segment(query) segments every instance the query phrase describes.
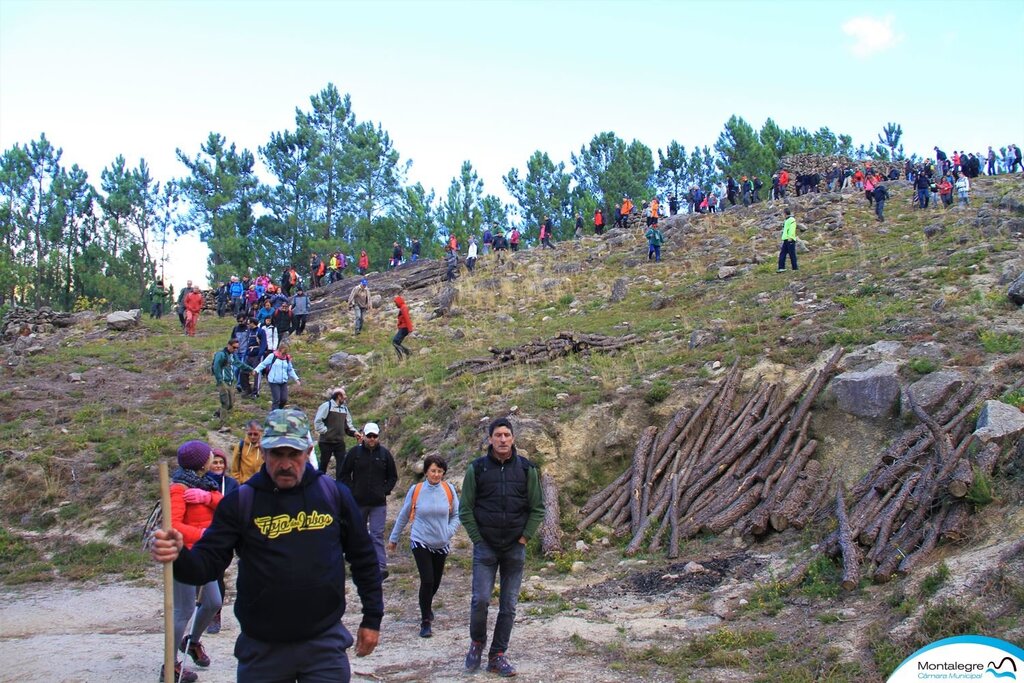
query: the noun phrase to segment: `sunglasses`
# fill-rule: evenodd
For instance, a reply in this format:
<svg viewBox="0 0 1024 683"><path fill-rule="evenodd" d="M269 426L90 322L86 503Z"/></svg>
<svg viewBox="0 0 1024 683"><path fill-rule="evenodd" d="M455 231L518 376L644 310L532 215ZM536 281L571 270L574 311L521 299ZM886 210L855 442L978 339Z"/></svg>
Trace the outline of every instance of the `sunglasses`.
<svg viewBox="0 0 1024 683"><path fill-rule="evenodd" d="M366 434L365 433L364 438L370 438L375 439L379 438L379 435L375 434Z"/></svg>

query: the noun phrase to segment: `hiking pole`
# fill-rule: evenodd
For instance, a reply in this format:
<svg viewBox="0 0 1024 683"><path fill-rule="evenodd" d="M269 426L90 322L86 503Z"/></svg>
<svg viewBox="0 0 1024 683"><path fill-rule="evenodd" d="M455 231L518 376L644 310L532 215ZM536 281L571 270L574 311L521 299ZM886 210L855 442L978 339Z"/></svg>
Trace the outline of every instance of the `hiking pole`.
<svg viewBox="0 0 1024 683"><path fill-rule="evenodd" d="M175 677L175 664L176 660L174 636L173 566L171 562L163 563L164 593L163 597L164 609L164 683L174 683ZM165 533L171 531L170 500L168 467L166 461L160 461L159 466L161 504L162 511L161 528Z"/></svg>

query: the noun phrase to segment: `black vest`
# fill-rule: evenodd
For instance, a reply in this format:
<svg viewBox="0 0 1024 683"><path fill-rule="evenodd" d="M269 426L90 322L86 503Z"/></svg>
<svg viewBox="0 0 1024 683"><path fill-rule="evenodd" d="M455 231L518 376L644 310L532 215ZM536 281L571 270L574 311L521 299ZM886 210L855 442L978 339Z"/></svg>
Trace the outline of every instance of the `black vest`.
<svg viewBox="0 0 1024 683"><path fill-rule="evenodd" d="M513 456L504 465L500 464L489 454L479 458L472 465L476 479L474 515L481 536L494 550L506 550L515 546L525 529L529 516L528 485L528 473L534 464L513 452Z"/></svg>

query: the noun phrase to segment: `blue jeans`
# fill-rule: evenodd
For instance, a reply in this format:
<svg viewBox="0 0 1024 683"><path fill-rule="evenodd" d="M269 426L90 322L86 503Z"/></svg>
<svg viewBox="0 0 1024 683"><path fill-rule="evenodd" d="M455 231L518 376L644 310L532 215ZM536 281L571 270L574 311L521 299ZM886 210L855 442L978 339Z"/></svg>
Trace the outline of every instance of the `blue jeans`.
<svg viewBox="0 0 1024 683"><path fill-rule="evenodd" d="M919 189L917 194L918 196L918 202L919 208L927 208L929 203L929 193L927 189Z"/></svg>
<svg viewBox="0 0 1024 683"><path fill-rule="evenodd" d="M360 306L354 306L355 324L355 332L359 333L362 331L365 313L365 309Z"/></svg>
<svg viewBox="0 0 1024 683"><path fill-rule="evenodd" d="M488 609L497 574L500 572L499 610L489 651L490 656L507 650L515 617L516 608L525 566L525 545L517 543L514 547L503 551L495 551L485 543L475 543L473 551L472 592L470 623L470 637L474 641L486 644Z"/></svg>
<svg viewBox="0 0 1024 683"><path fill-rule="evenodd" d="M366 526L378 559L379 568L381 572L386 570L387 564L384 541L384 534L386 519L387 506L361 506L364 522Z"/></svg>
<svg viewBox="0 0 1024 683"><path fill-rule="evenodd" d="M656 262L660 262L660 245L649 244L649 253L648 257L649 261L653 257Z"/></svg>
<svg viewBox="0 0 1024 683"><path fill-rule="evenodd" d="M348 683L352 677L346 650L353 644L353 638L340 621L324 633L306 641L272 643L257 640L240 633L233 652L237 660L237 682L242 683L298 682L303 683Z"/></svg>
<svg viewBox="0 0 1024 683"><path fill-rule="evenodd" d="M875 212L878 220L880 221L884 220L883 212L884 208L885 200L881 199L875 201Z"/></svg>

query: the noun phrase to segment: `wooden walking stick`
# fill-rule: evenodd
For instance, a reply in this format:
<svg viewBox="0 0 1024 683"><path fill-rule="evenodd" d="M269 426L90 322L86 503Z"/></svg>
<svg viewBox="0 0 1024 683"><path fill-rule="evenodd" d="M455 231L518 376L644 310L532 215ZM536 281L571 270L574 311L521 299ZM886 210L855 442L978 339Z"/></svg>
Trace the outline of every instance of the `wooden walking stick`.
<svg viewBox="0 0 1024 683"><path fill-rule="evenodd" d="M163 595L164 611L164 661L163 672L164 683L175 683L176 646L174 635L173 567L172 563L163 563L163 583L164 591ZM171 530L169 479L168 467L166 462L160 461L159 468L161 504L162 515L161 528L165 533Z"/></svg>

